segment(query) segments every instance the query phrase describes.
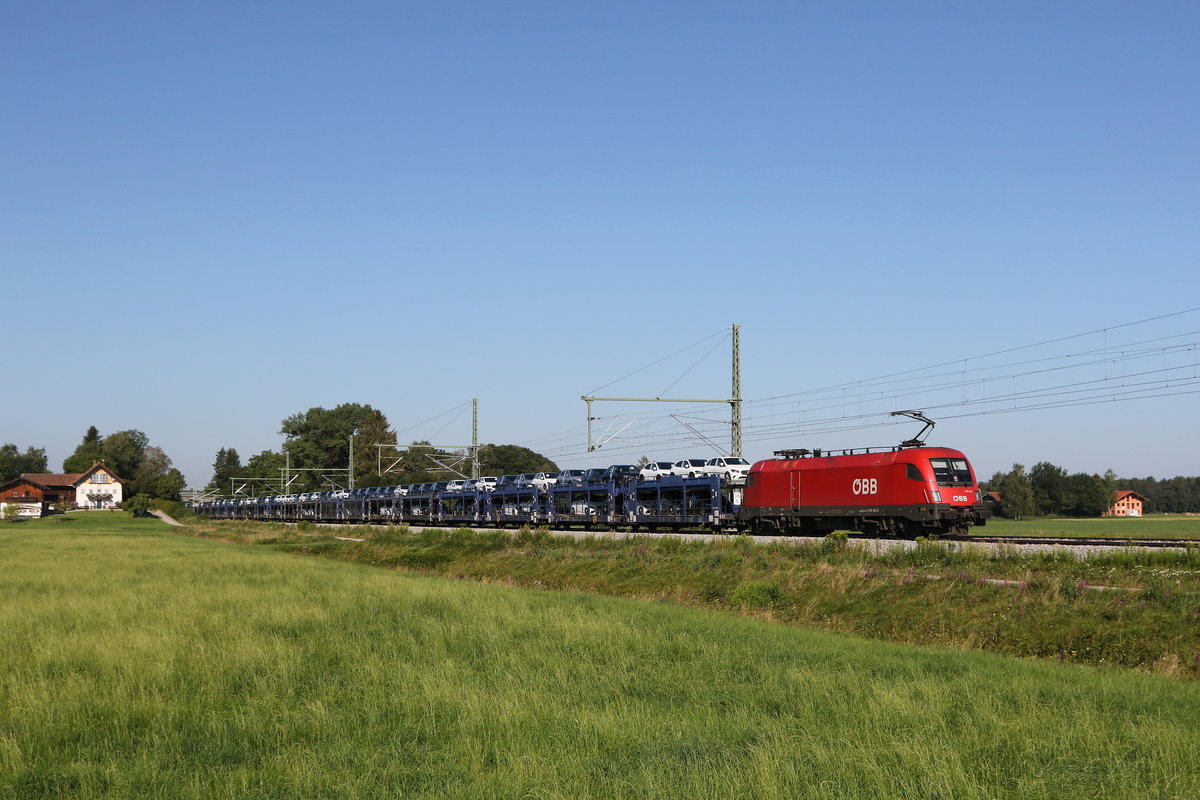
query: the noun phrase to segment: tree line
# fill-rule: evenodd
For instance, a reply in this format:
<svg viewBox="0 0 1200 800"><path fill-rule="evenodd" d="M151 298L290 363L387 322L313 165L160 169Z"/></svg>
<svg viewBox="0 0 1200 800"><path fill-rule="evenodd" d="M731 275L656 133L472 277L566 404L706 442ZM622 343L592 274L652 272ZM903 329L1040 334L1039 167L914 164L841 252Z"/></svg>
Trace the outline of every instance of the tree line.
<svg viewBox="0 0 1200 800"><path fill-rule="evenodd" d="M243 463L235 446L218 449L213 464L213 475L206 490L222 495L307 492L349 486L351 473L356 488L447 480L470 472L466 451L437 448L427 440L418 440L402 447L384 412L365 404L345 403L330 409L317 406L282 419L279 433L286 438L280 450L262 450ZM480 474L495 475L559 470L553 461L527 448L514 445L485 444L479 448Z"/></svg>
<svg viewBox="0 0 1200 800"><path fill-rule="evenodd" d="M76 474L86 472L97 461L105 463L124 483L129 497L141 494L154 498L178 500L186 482L182 473L172 466L172 460L162 449L151 444L148 435L136 429L122 430L104 437L95 425L89 427L73 453L64 460L62 470L63 474ZM22 453L15 444L0 445L0 482L11 480L23 474L48 474L48 465L45 449L30 446Z"/></svg>
<svg viewBox="0 0 1200 800"><path fill-rule="evenodd" d="M1104 475L1070 472L1049 462L1039 462L1026 472L1024 465L1015 463L1009 472L996 472L991 479L980 483L981 491L998 493L997 510L1003 516L1014 519L1032 516L1098 517L1111 508L1119 490L1133 490L1147 498L1143 509L1145 513L1200 513L1200 477L1176 477L1161 481L1154 478L1119 478L1110 468Z"/></svg>
<svg viewBox="0 0 1200 800"><path fill-rule="evenodd" d="M104 437L94 425L89 427L77 449L63 462L64 473L81 473L87 471L97 461L103 462L126 483L126 496L146 495L152 498L178 500L186 482L181 472L172 465L172 460L161 448L150 443L149 437L140 430L133 429L118 431Z"/></svg>
<svg viewBox="0 0 1200 800"><path fill-rule="evenodd" d="M4 483L26 473L46 473L48 469L46 453L44 448L37 448L30 446L22 453L16 444L8 443L0 446L0 483Z"/></svg>

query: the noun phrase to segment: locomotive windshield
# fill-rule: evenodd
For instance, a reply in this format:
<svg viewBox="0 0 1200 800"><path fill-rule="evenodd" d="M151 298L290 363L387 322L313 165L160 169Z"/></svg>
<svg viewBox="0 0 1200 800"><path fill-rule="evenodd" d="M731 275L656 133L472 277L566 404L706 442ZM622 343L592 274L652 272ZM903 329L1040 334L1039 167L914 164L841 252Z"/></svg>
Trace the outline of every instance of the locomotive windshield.
<svg viewBox="0 0 1200 800"><path fill-rule="evenodd" d="M969 466L965 459L943 458L935 458L930 461L937 484L941 486L968 486L973 484L972 478Z"/></svg>

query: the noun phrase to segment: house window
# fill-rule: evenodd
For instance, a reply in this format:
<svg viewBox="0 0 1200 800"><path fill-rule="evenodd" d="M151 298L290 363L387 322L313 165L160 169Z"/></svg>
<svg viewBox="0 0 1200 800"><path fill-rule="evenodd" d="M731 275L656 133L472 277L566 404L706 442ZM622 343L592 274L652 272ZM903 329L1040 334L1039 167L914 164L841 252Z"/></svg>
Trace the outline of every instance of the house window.
<svg viewBox="0 0 1200 800"><path fill-rule="evenodd" d="M109 482L109 477L106 473L98 472L93 475L91 483L105 483Z"/></svg>

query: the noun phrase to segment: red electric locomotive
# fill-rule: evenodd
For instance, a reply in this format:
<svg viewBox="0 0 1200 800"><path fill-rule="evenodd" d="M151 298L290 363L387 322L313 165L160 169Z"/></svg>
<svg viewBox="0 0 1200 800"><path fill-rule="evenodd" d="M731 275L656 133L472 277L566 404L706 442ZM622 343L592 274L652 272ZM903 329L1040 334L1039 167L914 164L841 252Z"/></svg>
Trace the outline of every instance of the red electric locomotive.
<svg viewBox="0 0 1200 800"><path fill-rule="evenodd" d="M920 535L965 532L971 525L984 525L990 513L984 504L971 465L962 452L948 448L923 446L919 440L910 440L893 449L877 452L840 451L837 455L807 450L776 451L777 459L757 462L751 469L738 520L753 532L819 534L837 530L848 530L913 537Z"/></svg>

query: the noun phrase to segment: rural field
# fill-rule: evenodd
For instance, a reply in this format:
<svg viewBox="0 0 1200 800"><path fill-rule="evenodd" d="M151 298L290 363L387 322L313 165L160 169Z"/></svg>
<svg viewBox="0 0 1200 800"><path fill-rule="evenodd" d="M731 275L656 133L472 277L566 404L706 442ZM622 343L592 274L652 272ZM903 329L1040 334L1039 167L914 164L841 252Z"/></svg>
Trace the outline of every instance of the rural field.
<svg viewBox="0 0 1200 800"><path fill-rule="evenodd" d="M1168 514L1157 514L1140 517L1114 517L1081 519L1059 518L1039 518L1024 520L1012 520L994 517L983 527L972 529L978 535L1006 536L1093 537L1200 540L1200 515Z"/></svg>
<svg viewBox="0 0 1200 800"><path fill-rule="evenodd" d="M968 543L925 541L910 549L834 537L765 541L743 536L725 536L708 543L699 538L636 536L629 538L557 535L540 530L411 529L404 527L342 527L192 520L192 530L201 535L253 546L401 570L517 586L554 589L672 603L900 643L946 646L1070 662L1110 665L1177 676L1200 676L1200 547L1104 550L1083 557L1064 548L982 547Z"/></svg>
<svg viewBox="0 0 1200 800"><path fill-rule="evenodd" d="M662 592L658 602L509 585L494 576L468 582L409 570L446 568L455 552L476 552L505 563L532 562L563 547L546 536L495 533L480 539L378 531L375 551L321 534L223 532L257 546L239 546L116 513L93 512L0 526L0 668L0 797L29 798L668 798L876 798L1192 798L1200 796L1200 682L1146 672L1017 658L958 648L919 647L778 623L789 586L751 581L712 591L722 610L690 606ZM639 594L639 575L679 561L689 548L667 544L660 554L635 540L628 551L591 550L596 567L623 576L630 594ZM774 559L773 550L743 553L736 541L707 554L715 573ZM1178 597L1161 606L1181 614ZM980 593L1004 590L971 582ZM851 556L835 550L826 564ZM570 557L573 572L587 550Z"/></svg>

